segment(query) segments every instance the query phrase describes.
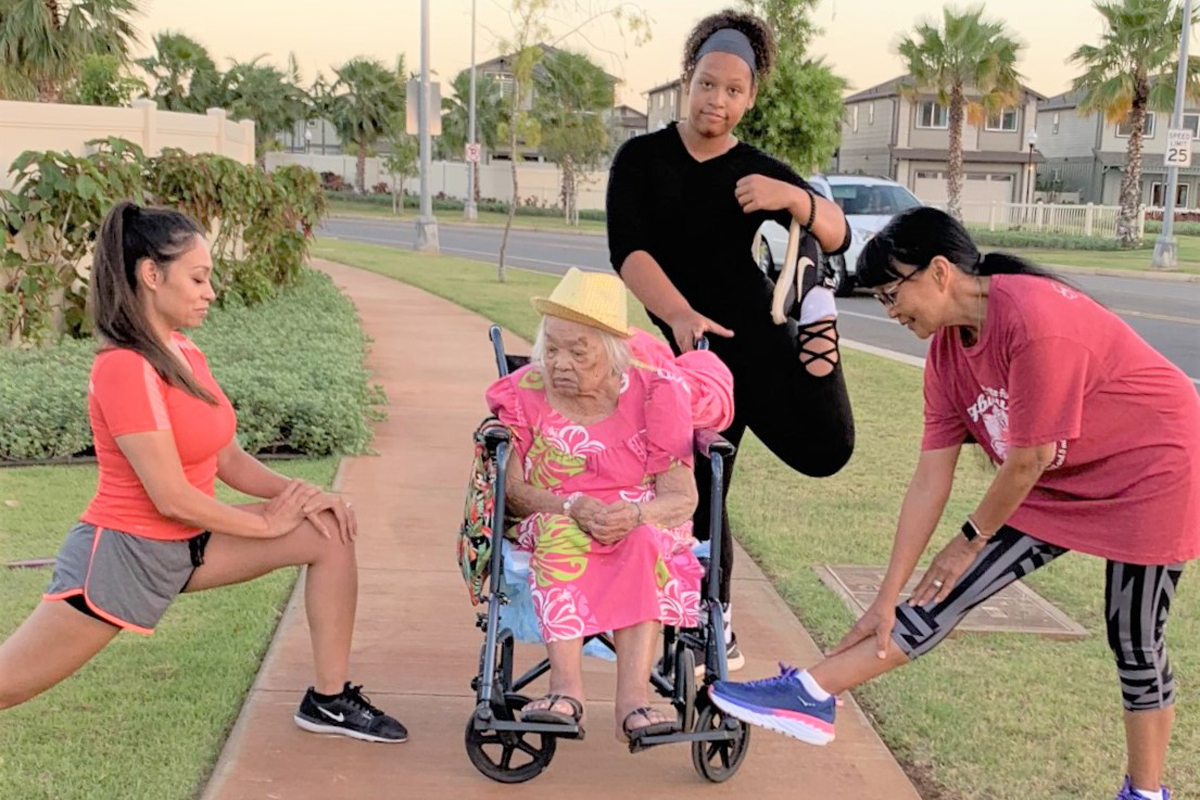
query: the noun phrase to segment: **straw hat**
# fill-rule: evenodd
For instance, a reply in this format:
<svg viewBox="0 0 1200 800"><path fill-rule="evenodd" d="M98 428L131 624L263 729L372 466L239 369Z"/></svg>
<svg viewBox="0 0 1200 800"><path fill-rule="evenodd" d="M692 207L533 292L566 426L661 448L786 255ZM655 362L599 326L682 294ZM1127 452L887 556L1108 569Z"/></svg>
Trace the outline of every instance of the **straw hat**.
<svg viewBox="0 0 1200 800"><path fill-rule="evenodd" d="M627 323L627 306L625 286L618 276L606 273L587 272L571 267L548 298L537 297L532 299L532 305L539 313L569 320L625 338L631 336Z"/></svg>

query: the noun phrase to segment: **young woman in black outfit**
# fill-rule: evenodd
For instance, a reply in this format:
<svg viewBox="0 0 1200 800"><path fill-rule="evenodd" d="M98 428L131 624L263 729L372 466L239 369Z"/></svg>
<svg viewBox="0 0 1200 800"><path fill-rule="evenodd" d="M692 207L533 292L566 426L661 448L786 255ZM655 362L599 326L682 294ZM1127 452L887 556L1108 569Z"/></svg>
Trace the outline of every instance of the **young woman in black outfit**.
<svg viewBox="0 0 1200 800"><path fill-rule="evenodd" d="M690 350L698 337L706 334L713 350L731 369L735 382L736 418L724 435L737 446L747 428L793 469L816 478L834 474L849 460L854 444L853 418L837 350L836 313L831 290L811 276L786 325L775 325L770 314L773 285L758 266L751 247L761 223L772 219L787 228L795 218L806 230L805 248L817 262L816 246L828 253L842 253L849 244L849 226L838 205L818 196L788 165L739 140L732 133L775 61L774 35L762 20L749 14L727 11L704 18L693 30L684 48L683 77L690 93L686 120L624 143L613 161L607 193L608 234L612 264L677 351ZM725 514L721 599L728 609L733 547ZM708 535L707 505L702 503L694 521L698 538ZM710 472L706 463L695 470L701 498L706 494ZM729 643L730 668L740 667L744 660L731 639ZM728 463L726 492L734 464Z"/></svg>

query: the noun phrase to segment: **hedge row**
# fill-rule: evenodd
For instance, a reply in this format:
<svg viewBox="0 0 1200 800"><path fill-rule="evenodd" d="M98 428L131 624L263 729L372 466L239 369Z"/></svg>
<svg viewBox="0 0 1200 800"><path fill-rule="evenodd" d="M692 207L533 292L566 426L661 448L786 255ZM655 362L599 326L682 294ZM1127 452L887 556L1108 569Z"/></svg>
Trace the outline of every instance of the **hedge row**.
<svg viewBox="0 0 1200 800"><path fill-rule="evenodd" d="M974 241L980 246L1008 248L1040 248L1074 250L1113 251L1123 249L1118 239L1112 238L1032 231L1000 230L994 231L972 226L969 230Z"/></svg>
<svg viewBox="0 0 1200 800"><path fill-rule="evenodd" d="M251 309L236 301L212 310L204 326L194 332L194 339L206 355L214 374L239 413L239 438L249 452L294 451L314 455L364 452L370 440L369 421L378 416L383 399L381 389L371 386L363 361L367 343L353 307L324 274L305 268L292 286ZM65 339L55 347L40 349L0 348L0 461L58 458L89 453L92 443L87 417L86 387L95 345L94 341Z"/></svg>
<svg viewBox="0 0 1200 800"><path fill-rule="evenodd" d="M392 194L372 194L360 195L355 192L327 192L327 198L347 203L392 208ZM515 216L563 218L564 212L560 207L554 206L545 207L527 204L518 204ZM434 211L462 211L464 207L464 200L448 197L440 194L431 199ZM481 212L508 213L508 202L485 198L477 201L477 210ZM581 220L606 221L606 212L601 209L583 209L578 213ZM419 208L420 198L414 194L406 194L403 198L404 208Z"/></svg>

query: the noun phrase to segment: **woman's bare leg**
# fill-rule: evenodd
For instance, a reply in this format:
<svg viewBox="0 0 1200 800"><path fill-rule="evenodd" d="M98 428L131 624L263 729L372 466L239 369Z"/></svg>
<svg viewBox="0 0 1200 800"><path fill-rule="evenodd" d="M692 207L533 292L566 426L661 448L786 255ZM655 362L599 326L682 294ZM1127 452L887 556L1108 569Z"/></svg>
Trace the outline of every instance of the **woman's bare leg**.
<svg viewBox="0 0 1200 800"><path fill-rule="evenodd" d="M118 627L89 616L61 600L42 602L11 636L0 645L0 710L12 707L32 698L73 674L111 641L119 631Z"/></svg>
<svg viewBox="0 0 1200 800"><path fill-rule="evenodd" d="M582 658L583 638L569 639L547 643L548 656L551 665L549 693L572 697L584 705L584 693L582 669ZM573 710L567 702L561 701L552 705L541 697L526 704L524 711L547 710L572 716Z"/></svg>
<svg viewBox="0 0 1200 800"><path fill-rule="evenodd" d="M619 741L626 741L623 725L628 715L635 710L649 705L649 678L656 656L660 623L652 619L614 632L614 642L617 653L617 689L615 706L616 736ZM630 720L630 728L633 729L671 720L670 716L653 710L648 717L639 715Z"/></svg>
<svg viewBox="0 0 1200 800"><path fill-rule="evenodd" d="M290 533L274 539L254 539L214 533L207 544L203 565L195 571L186 591L192 592L244 582L286 566L307 566L305 578L305 604L311 635L316 675L315 688L318 693L333 695L341 692L349 674L349 656L355 619L357 596L357 569L354 543L341 542L337 537L337 525L332 513L324 512L328 517L326 526L334 535L330 540L323 537L312 524L305 522Z"/></svg>

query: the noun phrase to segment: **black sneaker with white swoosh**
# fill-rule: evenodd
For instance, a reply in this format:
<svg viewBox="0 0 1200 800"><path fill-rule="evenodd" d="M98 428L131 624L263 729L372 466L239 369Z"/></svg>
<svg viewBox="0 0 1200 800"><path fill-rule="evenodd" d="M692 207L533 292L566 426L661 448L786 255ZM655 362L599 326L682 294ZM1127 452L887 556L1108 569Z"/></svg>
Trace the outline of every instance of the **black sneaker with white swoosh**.
<svg viewBox="0 0 1200 800"><path fill-rule="evenodd" d="M302 729L316 733L342 735L365 741L381 743L400 743L407 740L407 730L400 722L371 704L369 700L361 691L361 685L353 686L347 681L341 693L328 702L320 703L315 699L313 687L309 687L294 718L295 723Z"/></svg>

